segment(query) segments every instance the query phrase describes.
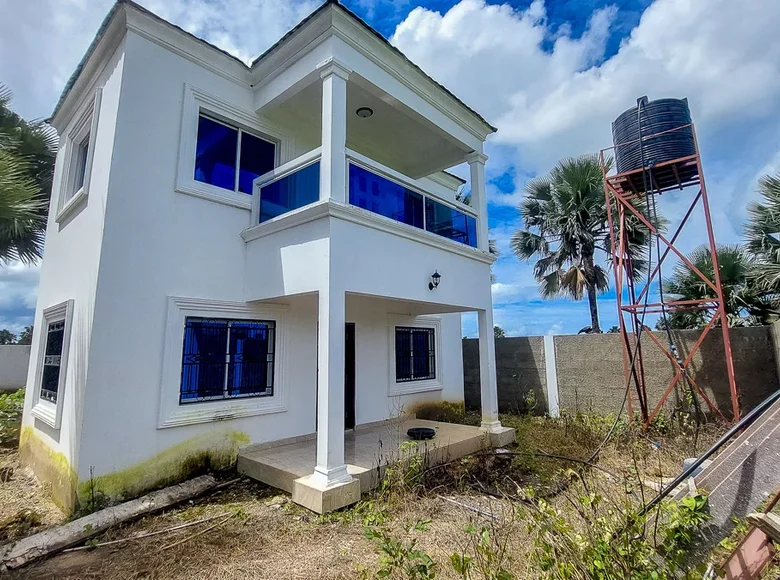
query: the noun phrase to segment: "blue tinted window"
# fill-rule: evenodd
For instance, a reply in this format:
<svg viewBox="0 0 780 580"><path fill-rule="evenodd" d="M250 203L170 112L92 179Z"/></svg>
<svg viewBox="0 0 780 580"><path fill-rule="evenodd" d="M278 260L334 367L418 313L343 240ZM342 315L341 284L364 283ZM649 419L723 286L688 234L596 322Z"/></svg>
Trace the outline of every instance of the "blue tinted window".
<svg viewBox="0 0 780 580"><path fill-rule="evenodd" d="M426 229L430 232L473 247L477 247L476 230L476 218L426 197L425 203L426 219Z"/></svg>
<svg viewBox="0 0 780 580"><path fill-rule="evenodd" d="M273 394L273 379L275 322L271 321L262 321L210 319L187 317L185 324L180 395L180 403L184 403L249 396L269 396Z"/></svg>
<svg viewBox="0 0 780 580"><path fill-rule="evenodd" d="M236 156L238 137L238 130L212 120L203 116L199 116L194 178L198 181L234 191L235 185Z"/></svg>
<svg viewBox="0 0 780 580"><path fill-rule="evenodd" d="M263 222L293 210L315 202L319 199L320 164L316 162L261 188L260 199L260 222Z"/></svg>
<svg viewBox="0 0 780 580"><path fill-rule="evenodd" d="M242 132L241 141L239 183L239 191L248 194L252 194L252 184L253 180L260 176L274 169L275 161L275 145L245 132Z"/></svg>
<svg viewBox="0 0 780 580"><path fill-rule="evenodd" d="M354 205L400 222L420 228L424 228L423 217L423 196L387 179L356 165L350 164L349 169L349 202Z"/></svg>

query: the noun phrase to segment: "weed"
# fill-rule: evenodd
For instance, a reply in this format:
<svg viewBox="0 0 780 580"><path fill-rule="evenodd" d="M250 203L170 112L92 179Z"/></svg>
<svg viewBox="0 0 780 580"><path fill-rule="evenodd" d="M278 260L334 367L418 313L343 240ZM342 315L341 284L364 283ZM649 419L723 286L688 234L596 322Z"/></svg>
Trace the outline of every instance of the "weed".
<svg viewBox="0 0 780 580"><path fill-rule="evenodd" d="M514 578L504 566L508 558L506 541L500 541L487 525L478 529L471 523L465 529L468 540L467 546L459 552L453 553L449 559L453 568L464 580L477 577L487 580L510 580Z"/></svg>
<svg viewBox="0 0 780 580"><path fill-rule="evenodd" d="M365 537L374 542L376 547L380 554L379 567L374 576L378 578L386 578L399 574L410 580L422 580L435 578L437 565L426 552L417 547L417 538L412 538L409 542L404 542L395 538L384 528L375 528L366 526L364 530ZM409 532L424 532L428 530L430 520L418 520ZM367 575L368 570L363 570L363 575Z"/></svg>
<svg viewBox="0 0 780 580"><path fill-rule="evenodd" d="M5 446L16 446L19 440L25 393L25 389L20 389L12 393L6 393L0 394L0 445Z"/></svg>

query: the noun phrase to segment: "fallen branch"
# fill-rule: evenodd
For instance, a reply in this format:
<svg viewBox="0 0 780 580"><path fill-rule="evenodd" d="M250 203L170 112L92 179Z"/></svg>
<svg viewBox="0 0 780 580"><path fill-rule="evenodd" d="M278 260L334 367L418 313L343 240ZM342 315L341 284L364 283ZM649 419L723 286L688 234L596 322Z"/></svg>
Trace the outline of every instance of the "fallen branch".
<svg viewBox="0 0 780 580"><path fill-rule="evenodd" d="M79 546L63 550L63 552L69 552L87 550L112 545L138 540L157 535L171 532L208 522L230 515L230 512L225 512L214 516L186 523L161 530L141 534L116 540L89 545Z"/></svg>
<svg viewBox="0 0 780 580"><path fill-rule="evenodd" d="M216 486L216 481L212 476L204 475L185 482L156 491L134 500L115 506L107 508L70 522L44 531L1 548L2 562L6 568L14 569L82 542L103 532L111 527L177 504L203 494Z"/></svg>
<svg viewBox="0 0 780 580"><path fill-rule="evenodd" d="M498 516L489 512L486 512L477 508L457 501L453 499L442 496L437 496L441 499L463 508L479 514L493 519L498 519Z"/></svg>
<svg viewBox="0 0 780 580"><path fill-rule="evenodd" d="M177 546L186 542L194 538L204 534L216 528L221 526L231 519L237 515L237 513L228 514L225 518L213 525L198 532L171 544L162 547L160 550L165 550Z"/></svg>

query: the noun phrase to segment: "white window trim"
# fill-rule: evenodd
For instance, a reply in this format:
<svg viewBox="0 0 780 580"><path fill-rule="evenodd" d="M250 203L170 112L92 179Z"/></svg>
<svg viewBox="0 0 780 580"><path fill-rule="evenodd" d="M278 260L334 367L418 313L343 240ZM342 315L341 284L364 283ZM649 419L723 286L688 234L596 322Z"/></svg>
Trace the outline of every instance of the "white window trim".
<svg viewBox="0 0 780 580"><path fill-rule="evenodd" d="M388 314L388 345L389 349L388 380L388 397L442 390L444 386L441 382L441 362L442 358L441 335L441 316L418 316L414 317L394 314ZM435 333L435 379L400 382L396 382L396 370L395 329L399 327L433 328Z"/></svg>
<svg viewBox="0 0 780 580"><path fill-rule="evenodd" d="M185 82L177 173L175 187L177 192L251 211L252 195L235 191L231 191L212 185L198 181L194 177L197 142L198 121L201 110L208 116L254 134L276 144L276 154L275 167L292 158L294 147L293 137L272 123L250 111L243 110Z"/></svg>
<svg viewBox="0 0 780 580"><path fill-rule="evenodd" d="M55 429L60 429L61 424L67 374L74 301L71 299L43 310L42 316L41 327L37 334L38 348L34 388L33 406L31 412L35 417ZM40 398L40 394L43 375L43 367L49 323L61 321L65 321L56 404Z"/></svg>
<svg viewBox="0 0 780 580"><path fill-rule="evenodd" d="M245 303L169 296L168 301L164 342L163 365L160 387L160 397L158 429L288 411L286 383L287 357L289 350L286 323L287 306L263 304L256 307ZM266 320L276 322L273 395L267 396L206 401L196 404L179 402L180 394L183 345L186 317Z"/></svg>
<svg viewBox="0 0 780 580"><path fill-rule="evenodd" d="M65 220L79 207L83 206L88 196L94 157L98 124L102 98L102 87L95 90L94 97L80 110L70 128L65 134L64 151L64 173L61 180L57 210L55 221L59 223ZM76 191L72 191L74 185L76 164L78 157L79 147L88 134L89 138L83 185Z"/></svg>

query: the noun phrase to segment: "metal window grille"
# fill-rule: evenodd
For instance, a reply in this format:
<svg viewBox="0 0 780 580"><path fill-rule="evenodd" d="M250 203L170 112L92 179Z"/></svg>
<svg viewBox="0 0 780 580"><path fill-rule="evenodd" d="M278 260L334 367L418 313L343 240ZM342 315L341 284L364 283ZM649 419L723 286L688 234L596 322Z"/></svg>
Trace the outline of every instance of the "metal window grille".
<svg viewBox="0 0 780 580"><path fill-rule="evenodd" d="M180 404L216 400L273 395L275 346L275 321L238 320L187 317L185 322L180 397Z"/></svg>
<svg viewBox="0 0 780 580"><path fill-rule="evenodd" d="M65 320L48 323L47 331L40 391L40 398L56 404L57 401L64 336Z"/></svg>
<svg viewBox="0 0 780 580"><path fill-rule="evenodd" d="M403 382L436 379L435 345L435 328L405 327L395 327L396 382Z"/></svg>

